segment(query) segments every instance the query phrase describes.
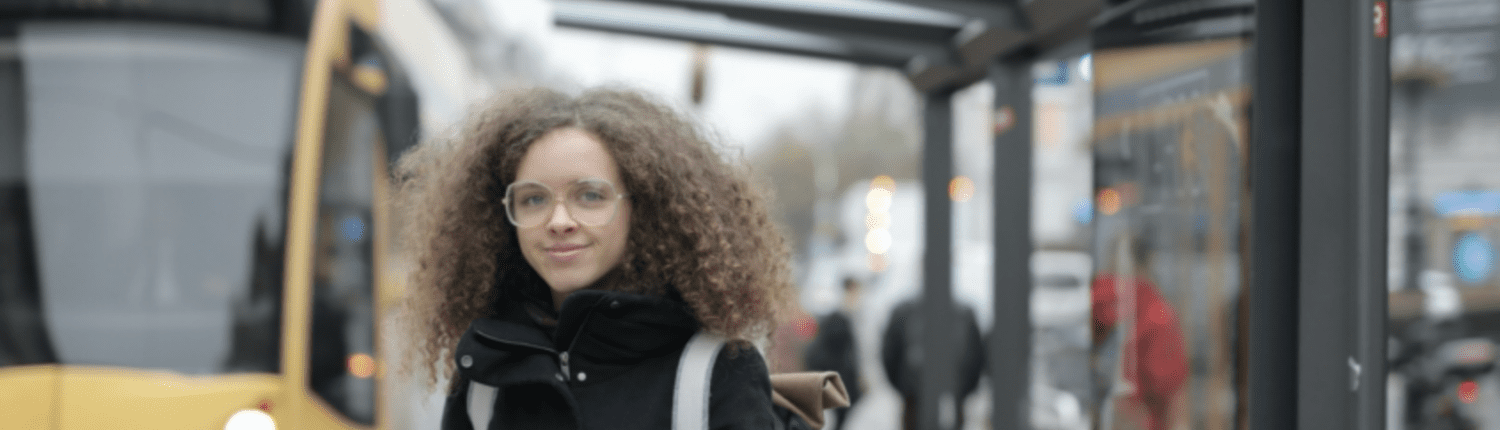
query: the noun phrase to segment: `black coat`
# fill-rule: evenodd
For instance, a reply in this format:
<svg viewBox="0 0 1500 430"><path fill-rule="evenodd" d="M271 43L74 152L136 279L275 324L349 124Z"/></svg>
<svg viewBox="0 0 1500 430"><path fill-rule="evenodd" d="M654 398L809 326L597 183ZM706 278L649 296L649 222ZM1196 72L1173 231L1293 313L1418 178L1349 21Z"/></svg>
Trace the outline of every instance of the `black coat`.
<svg viewBox="0 0 1500 430"><path fill-rule="evenodd" d="M473 430L467 411L469 382L473 381L499 387L490 429L670 429L677 367L682 348L699 327L683 301L673 298L583 289L570 295L556 315L555 327L535 304L513 303L501 306L499 317L475 319L460 340L454 357L459 363L454 388L446 400L441 428ZM770 383L766 365L758 350L731 342L722 349L712 371L709 418L710 429L780 429L779 419L772 406Z"/></svg>
<svg viewBox="0 0 1500 430"><path fill-rule="evenodd" d="M920 385L922 339L924 335L920 299L903 301L892 310L882 343L882 363L888 379L903 397L916 398ZM957 389L961 395L958 403L962 406L962 399L975 391L984 368L983 351L984 346L973 310L963 304L954 303L953 311L946 323L951 327L953 350L959 357L952 362L957 365Z"/></svg>
<svg viewBox="0 0 1500 430"><path fill-rule="evenodd" d="M807 348L805 358L805 363L808 370L829 370L837 372L844 383L851 405L856 404L864 393L861 385L862 375L859 363L859 351L851 319L843 311L834 311L819 320L817 336Z"/></svg>

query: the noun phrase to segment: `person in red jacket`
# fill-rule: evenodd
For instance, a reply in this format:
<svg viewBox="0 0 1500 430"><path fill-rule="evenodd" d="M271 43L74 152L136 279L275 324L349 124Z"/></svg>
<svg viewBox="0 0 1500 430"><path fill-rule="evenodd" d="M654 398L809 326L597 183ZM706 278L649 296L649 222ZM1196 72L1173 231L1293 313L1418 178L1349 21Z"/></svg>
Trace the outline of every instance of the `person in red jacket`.
<svg viewBox="0 0 1500 430"><path fill-rule="evenodd" d="M1100 421L1113 424L1104 428L1121 429L1134 428L1152 430L1186 428L1188 416L1185 385L1189 370L1184 350L1184 339L1175 310L1161 296L1150 275L1147 253L1137 248L1134 261L1113 265L1117 267L1132 267L1130 271L1100 271L1091 284L1094 363Z"/></svg>

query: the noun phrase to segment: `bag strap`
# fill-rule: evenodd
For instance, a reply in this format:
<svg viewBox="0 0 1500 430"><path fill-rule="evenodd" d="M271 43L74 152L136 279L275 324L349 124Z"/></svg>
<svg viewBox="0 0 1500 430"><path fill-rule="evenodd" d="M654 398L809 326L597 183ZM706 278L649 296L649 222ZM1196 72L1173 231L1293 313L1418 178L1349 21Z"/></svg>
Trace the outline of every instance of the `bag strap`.
<svg viewBox="0 0 1500 430"><path fill-rule="evenodd" d="M726 341L723 337L705 332L699 331L689 340L680 357L674 392L673 423L673 430L708 430L708 420L710 385L714 362Z"/></svg>
<svg viewBox="0 0 1500 430"><path fill-rule="evenodd" d="M471 381L467 398L467 409L473 430L484 430L489 428L498 393L497 387Z"/></svg>

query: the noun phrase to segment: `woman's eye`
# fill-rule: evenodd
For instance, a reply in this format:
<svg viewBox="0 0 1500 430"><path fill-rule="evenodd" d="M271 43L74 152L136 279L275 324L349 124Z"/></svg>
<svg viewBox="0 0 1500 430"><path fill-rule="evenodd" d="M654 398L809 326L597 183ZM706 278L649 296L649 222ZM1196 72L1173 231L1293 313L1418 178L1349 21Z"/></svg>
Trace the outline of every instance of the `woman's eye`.
<svg viewBox="0 0 1500 430"><path fill-rule="evenodd" d="M591 202L604 200L605 198L602 192L596 191L586 191L581 194L581 198L585 201L591 201Z"/></svg>
<svg viewBox="0 0 1500 430"><path fill-rule="evenodd" d="M538 206L545 204L547 199L543 196L539 195L534 195L523 197L521 201L522 205L531 207Z"/></svg>

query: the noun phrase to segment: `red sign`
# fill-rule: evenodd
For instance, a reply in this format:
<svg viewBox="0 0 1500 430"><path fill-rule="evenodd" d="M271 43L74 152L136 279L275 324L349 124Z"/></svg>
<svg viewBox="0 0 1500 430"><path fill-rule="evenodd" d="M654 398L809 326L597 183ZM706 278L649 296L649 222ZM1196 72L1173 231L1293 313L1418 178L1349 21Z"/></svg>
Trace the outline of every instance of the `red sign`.
<svg viewBox="0 0 1500 430"><path fill-rule="evenodd" d="M1373 11L1373 20L1374 34L1376 38L1386 38L1389 33L1389 8L1386 1L1375 1Z"/></svg>

